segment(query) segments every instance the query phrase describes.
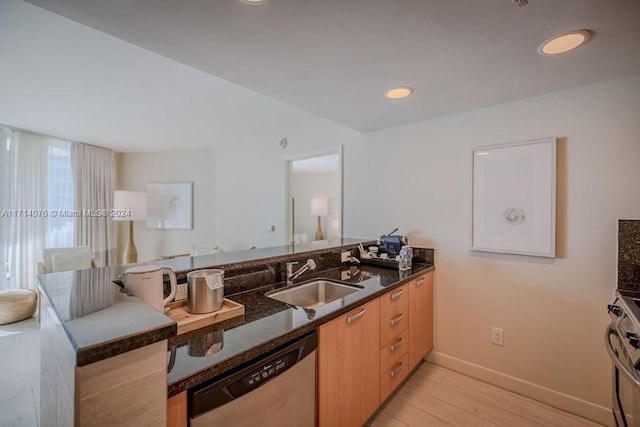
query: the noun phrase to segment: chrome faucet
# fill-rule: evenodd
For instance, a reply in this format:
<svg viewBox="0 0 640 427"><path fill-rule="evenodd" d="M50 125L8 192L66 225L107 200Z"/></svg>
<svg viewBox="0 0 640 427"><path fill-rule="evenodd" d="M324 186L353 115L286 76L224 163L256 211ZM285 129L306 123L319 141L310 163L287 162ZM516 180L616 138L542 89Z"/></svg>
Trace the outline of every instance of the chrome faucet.
<svg viewBox="0 0 640 427"><path fill-rule="evenodd" d="M288 286L293 284L293 281L304 273L309 270L313 270L316 268L316 264L313 259L308 259L306 263L299 269L294 273L293 270L294 265L298 264L298 262L292 262L286 263L286 285Z"/></svg>
<svg viewBox="0 0 640 427"><path fill-rule="evenodd" d="M351 262L356 264L360 264L360 260L357 258L351 255L348 255L347 260L347 262Z"/></svg>

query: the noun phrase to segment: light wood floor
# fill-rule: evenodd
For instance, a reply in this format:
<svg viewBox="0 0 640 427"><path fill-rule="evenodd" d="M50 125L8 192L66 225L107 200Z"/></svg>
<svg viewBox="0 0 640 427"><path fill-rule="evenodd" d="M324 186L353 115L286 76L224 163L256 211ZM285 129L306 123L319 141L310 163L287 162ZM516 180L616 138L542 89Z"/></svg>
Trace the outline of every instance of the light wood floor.
<svg viewBox="0 0 640 427"><path fill-rule="evenodd" d="M438 426L505 426L509 427L530 426L597 426L598 424L519 395L429 363L425 362L400 389L371 423L371 427ZM39 378L40 374L39 335L39 324L33 319L8 325L0 325L0 426L20 426L33 427L39 425Z"/></svg>
<svg viewBox="0 0 640 427"><path fill-rule="evenodd" d="M514 393L435 365L425 361L400 389L371 423L371 427L440 426L504 426L508 427L531 426L600 426L598 424Z"/></svg>

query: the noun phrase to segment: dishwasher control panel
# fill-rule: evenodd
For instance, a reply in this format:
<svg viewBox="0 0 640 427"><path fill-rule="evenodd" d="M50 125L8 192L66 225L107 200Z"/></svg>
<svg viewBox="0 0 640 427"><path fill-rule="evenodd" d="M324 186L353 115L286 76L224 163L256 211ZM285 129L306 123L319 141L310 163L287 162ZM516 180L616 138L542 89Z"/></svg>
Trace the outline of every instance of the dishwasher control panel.
<svg viewBox="0 0 640 427"><path fill-rule="evenodd" d="M258 387L263 383L277 376L281 373L285 371L297 361L298 356L297 351L293 351L268 363L253 371L242 378L243 385L248 389L252 389Z"/></svg>

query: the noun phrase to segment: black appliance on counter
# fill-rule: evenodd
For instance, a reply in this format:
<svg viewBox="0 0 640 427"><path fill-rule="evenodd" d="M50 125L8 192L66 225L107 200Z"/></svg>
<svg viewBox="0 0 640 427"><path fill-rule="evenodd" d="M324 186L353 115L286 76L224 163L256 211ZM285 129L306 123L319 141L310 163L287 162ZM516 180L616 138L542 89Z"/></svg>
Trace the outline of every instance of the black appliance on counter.
<svg viewBox="0 0 640 427"><path fill-rule="evenodd" d="M398 230L397 228L390 233L379 237L380 246L383 252L388 253L390 259L394 259L400 252L402 246L408 245L408 241L407 236L399 235L392 235Z"/></svg>

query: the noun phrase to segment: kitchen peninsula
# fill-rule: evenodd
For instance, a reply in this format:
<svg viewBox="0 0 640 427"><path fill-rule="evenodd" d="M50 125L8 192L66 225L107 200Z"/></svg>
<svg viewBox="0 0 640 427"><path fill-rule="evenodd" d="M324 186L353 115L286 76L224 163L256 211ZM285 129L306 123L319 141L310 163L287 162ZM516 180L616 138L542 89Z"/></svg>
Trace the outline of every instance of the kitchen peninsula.
<svg viewBox="0 0 640 427"><path fill-rule="evenodd" d="M357 252L358 243L367 241L352 239L338 239L308 244L149 262L174 268L179 282L185 282L187 271L210 267L222 268L226 271L225 296L245 306L244 316L180 335L174 321L133 297L124 294L111 282L125 269L119 266L44 275L39 277L42 294L42 356L41 403L43 425L82 425L88 420L101 425L131 425L152 424L187 425L187 390L325 325L369 303L377 302L382 296L432 274L433 266L433 249L419 249L419 255L412 271L407 272L367 265L352 267L340 262L343 250ZM317 276L359 285L357 292L315 309L313 314L265 296L266 292L284 286L285 263L302 260L313 258L318 266L317 272L306 273L300 282ZM378 404L385 400L377 395Z"/></svg>

